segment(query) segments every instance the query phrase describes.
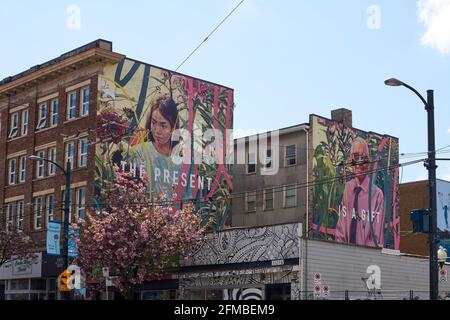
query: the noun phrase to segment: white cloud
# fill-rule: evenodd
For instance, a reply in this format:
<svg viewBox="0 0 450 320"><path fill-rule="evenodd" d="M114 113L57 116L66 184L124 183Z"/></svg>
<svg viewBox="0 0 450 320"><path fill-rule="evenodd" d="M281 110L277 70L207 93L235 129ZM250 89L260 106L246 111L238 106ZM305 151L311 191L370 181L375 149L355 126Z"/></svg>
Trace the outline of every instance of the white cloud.
<svg viewBox="0 0 450 320"><path fill-rule="evenodd" d="M421 43L423 46L430 47L437 50L442 54L446 54L450 53L450 0L418 0L417 4L418 8L419 21L425 26L426 30L421 39Z"/></svg>

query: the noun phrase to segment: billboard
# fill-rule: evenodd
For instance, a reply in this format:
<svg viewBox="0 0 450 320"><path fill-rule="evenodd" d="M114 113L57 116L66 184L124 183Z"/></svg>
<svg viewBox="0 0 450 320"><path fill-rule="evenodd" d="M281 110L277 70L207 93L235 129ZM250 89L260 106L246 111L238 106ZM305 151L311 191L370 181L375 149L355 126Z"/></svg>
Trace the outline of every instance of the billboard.
<svg viewBox="0 0 450 320"><path fill-rule="evenodd" d="M446 248L448 253L450 252L450 223L449 219L450 203L450 182L442 180L437 179L436 183L437 201L437 223L439 244L445 248Z"/></svg>
<svg viewBox="0 0 450 320"><path fill-rule="evenodd" d="M138 179L144 171L150 179L147 188L149 198L154 205L163 192L168 200L162 205L171 205L179 207L186 201L194 202L199 213L206 218L213 217L217 228L222 229L229 223L231 210L230 199L232 184L230 167L224 159L228 151L233 148L232 136L226 129L232 129L233 117L233 90L228 88L193 78L129 59L125 59L118 63L105 66L98 82L97 141L96 154L96 206L101 207L101 193L104 186L103 180L111 178L113 164L123 169L133 171Z"/></svg>
<svg viewBox="0 0 450 320"><path fill-rule="evenodd" d="M313 115L310 116L312 147L312 221L311 226L313 238L371 247L381 247L395 249L399 249L400 241L400 215L398 203L398 139L390 136L363 131L346 126L342 123Z"/></svg>

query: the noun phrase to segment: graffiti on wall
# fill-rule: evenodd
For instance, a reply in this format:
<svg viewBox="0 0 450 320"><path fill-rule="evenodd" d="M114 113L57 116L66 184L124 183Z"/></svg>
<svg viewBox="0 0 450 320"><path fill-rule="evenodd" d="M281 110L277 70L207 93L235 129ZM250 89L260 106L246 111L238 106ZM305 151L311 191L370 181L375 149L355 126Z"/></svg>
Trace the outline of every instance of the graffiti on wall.
<svg viewBox="0 0 450 320"><path fill-rule="evenodd" d="M348 127L341 123L313 115L310 120L312 133L313 163L312 209L313 213L311 226L313 238L321 239L372 247L382 247L394 249L399 249L400 241L400 214L398 204L398 139L389 136L363 131Z"/></svg>
<svg viewBox="0 0 450 320"><path fill-rule="evenodd" d="M256 228L231 230L214 233L207 240L202 242L191 257L184 263L184 266L241 263L261 261L268 261L282 259L299 258L298 228L302 226L299 224L287 224L283 225L271 226Z"/></svg>
<svg viewBox="0 0 450 320"><path fill-rule="evenodd" d="M232 129L233 103L233 90L129 59L125 59L118 63L105 66L98 82L97 142L96 157L96 205L102 206L102 189L106 187L103 181L113 179L113 166L135 173L136 178L141 178L144 173L148 176L148 194L153 204L171 205L180 207L186 201L195 202L197 211L207 220L212 217L217 229L225 227L230 222L230 195L232 187L230 166L226 164L225 155L228 149L233 147L227 129ZM164 200L160 200L161 195L165 195Z"/></svg>

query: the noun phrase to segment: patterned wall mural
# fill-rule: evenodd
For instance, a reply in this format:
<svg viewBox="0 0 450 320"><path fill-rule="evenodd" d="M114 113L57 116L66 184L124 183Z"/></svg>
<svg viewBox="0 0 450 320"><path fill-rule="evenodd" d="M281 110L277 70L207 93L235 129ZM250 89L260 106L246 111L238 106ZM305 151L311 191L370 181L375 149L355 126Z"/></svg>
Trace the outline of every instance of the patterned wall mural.
<svg viewBox="0 0 450 320"><path fill-rule="evenodd" d="M241 263L295 258L299 258L299 245L298 228L302 226L299 224L288 224L263 227L258 228L229 230L215 233L197 248L191 258L184 262L183 266L192 266L218 264L222 264Z"/></svg>
<svg viewBox="0 0 450 320"><path fill-rule="evenodd" d="M348 127L341 123L313 115L310 118L312 137L313 158L312 167L312 222L311 226L313 238L321 239L372 247L382 247L394 249L399 249L400 241L400 217L398 192L399 162L399 146L398 139L390 136L367 132Z"/></svg>
<svg viewBox="0 0 450 320"><path fill-rule="evenodd" d="M233 141L227 129L232 129L233 117L233 90L129 59L125 59L118 63L105 66L98 82L98 97L96 168L96 193L95 202L98 208L102 206L102 191L105 186L103 181L113 178L112 166L116 165L125 170L134 171L138 179L144 171L148 176L148 195L154 204L161 204L159 198L163 193L167 197L162 205L182 206L182 202L191 201L197 205L197 211L204 217L204 221L213 218L215 227L220 230L230 223L230 196L232 185L230 166L225 160L225 156Z"/></svg>

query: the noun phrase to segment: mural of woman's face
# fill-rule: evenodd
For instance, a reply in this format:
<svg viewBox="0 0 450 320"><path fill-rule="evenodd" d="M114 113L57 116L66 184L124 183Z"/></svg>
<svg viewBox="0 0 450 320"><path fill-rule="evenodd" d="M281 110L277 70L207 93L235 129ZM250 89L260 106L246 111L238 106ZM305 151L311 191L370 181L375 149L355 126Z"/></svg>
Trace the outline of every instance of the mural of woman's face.
<svg viewBox="0 0 450 320"><path fill-rule="evenodd" d="M152 114L151 119L151 132L154 139L155 144L156 144L160 147L164 147L170 145L172 136L173 128L168 120L162 115L157 108Z"/></svg>

